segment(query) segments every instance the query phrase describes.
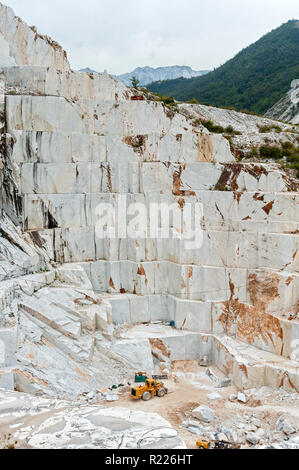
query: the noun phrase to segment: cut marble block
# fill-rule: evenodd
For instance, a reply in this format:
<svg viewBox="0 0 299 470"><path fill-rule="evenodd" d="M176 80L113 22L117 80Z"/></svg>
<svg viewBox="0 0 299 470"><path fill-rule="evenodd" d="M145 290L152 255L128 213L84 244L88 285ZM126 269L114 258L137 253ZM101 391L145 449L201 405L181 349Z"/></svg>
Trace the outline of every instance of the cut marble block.
<svg viewBox="0 0 299 470"><path fill-rule="evenodd" d="M44 298L42 301L31 299L26 304L25 301L20 304L20 308L24 311L37 318L66 336L76 340L80 337L82 329L82 325L81 321L72 314L66 311L54 303L48 302L46 303Z"/></svg>
<svg viewBox="0 0 299 470"><path fill-rule="evenodd" d="M14 130L14 144L9 150L9 159L19 164L24 163L57 163L55 164L68 163L91 162L100 163L106 161L107 151L106 137L93 134L87 134L71 132L46 132ZM7 147L10 143L9 136L7 136Z"/></svg>
<svg viewBox="0 0 299 470"><path fill-rule="evenodd" d="M233 378L234 383L241 389L247 389L268 386L273 388L277 388L281 387L291 392L295 391L299 392L299 369L297 361L288 361L274 354L259 350L254 347L246 345L239 341L229 337L217 337L215 340L215 354L214 359L221 370Z"/></svg>
<svg viewBox="0 0 299 470"><path fill-rule="evenodd" d="M116 212L122 203L128 208L134 202L145 204L149 223L152 203L167 204L174 208L178 207L179 198L172 196L162 196L158 194L156 198L153 193L146 195L139 194L139 185L137 181L135 188L130 185L128 174L132 172L139 173L139 165L135 164L114 166L109 164L109 170L102 165L96 164L81 165L67 164L58 167L48 165L23 164L21 175L23 180L24 202L27 230L36 230L45 229L54 224L60 228L81 227L87 225L94 225L100 220L95 210L103 203L112 204ZM232 192L216 192L198 191L194 197L184 197L184 204L191 204L193 208L197 202L203 204L204 228L212 232L223 231L246 233L254 232L295 234L299 224L296 209L298 205L298 196L285 193L276 194L264 193L238 193L237 199ZM71 182L63 184L63 176L66 171ZM31 193L36 187L41 188L38 195ZM54 193L60 183L62 193ZM67 212L69 204L75 207ZM266 214L271 205L273 210ZM66 191L74 191L70 195ZM256 203L254 198L259 198Z"/></svg>
<svg viewBox="0 0 299 470"><path fill-rule="evenodd" d="M96 74L81 73L69 70L65 71L59 70L59 66L50 68L39 64L35 64L23 66L12 63L11 64L2 62L0 70L1 76L4 82L5 90L7 94L47 96L63 97L74 102L79 100L96 100L97 102L116 103L130 99L132 93L118 81L114 79L106 73ZM13 59L5 56L4 61L13 61ZM2 45L6 47L5 40Z"/></svg>

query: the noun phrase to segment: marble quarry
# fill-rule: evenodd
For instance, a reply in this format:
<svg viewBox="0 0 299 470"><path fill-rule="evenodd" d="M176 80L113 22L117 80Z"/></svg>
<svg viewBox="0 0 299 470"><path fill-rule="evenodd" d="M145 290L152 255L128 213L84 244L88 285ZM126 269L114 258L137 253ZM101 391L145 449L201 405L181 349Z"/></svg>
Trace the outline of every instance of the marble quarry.
<svg viewBox="0 0 299 470"><path fill-rule="evenodd" d="M134 99L139 93L106 74L72 72L65 52L57 43L28 26L9 9L0 3L0 144L1 166L0 274L0 388L56 398L74 397L123 380L137 369L152 372L168 367L175 360L209 358L240 390L265 386L299 392L299 209L299 181L276 164L240 162L231 151L229 141L220 134L211 134L179 110L173 110L154 100ZM150 211L151 204L164 204L182 210L189 204L192 209L199 203L203 209L201 246L187 250L182 235L166 238L132 237L99 238L98 233L98 207L105 204L115 209L121 195L127 211L134 205ZM159 322L165 326L158 333L124 334L122 329ZM119 221L112 216L109 228L114 229ZM161 216L157 227L163 229L165 220ZM146 228L150 230L150 220L146 218Z"/></svg>

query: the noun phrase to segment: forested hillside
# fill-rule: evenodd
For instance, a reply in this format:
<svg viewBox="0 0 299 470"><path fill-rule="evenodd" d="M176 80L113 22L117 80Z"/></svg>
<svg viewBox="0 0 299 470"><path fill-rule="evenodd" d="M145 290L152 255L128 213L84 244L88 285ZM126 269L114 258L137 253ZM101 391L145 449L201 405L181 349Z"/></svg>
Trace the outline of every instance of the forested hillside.
<svg viewBox="0 0 299 470"><path fill-rule="evenodd" d="M289 89L292 80L299 77L299 20L291 20L278 28L272 31L250 46L244 49L233 58L217 69L204 76L188 79L179 79L153 83L148 87L150 91L158 92L164 95L173 95L177 100L186 101L196 98L200 103L216 106L223 106L234 107L238 110L246 109L261 114L273 106Z"/></svg>

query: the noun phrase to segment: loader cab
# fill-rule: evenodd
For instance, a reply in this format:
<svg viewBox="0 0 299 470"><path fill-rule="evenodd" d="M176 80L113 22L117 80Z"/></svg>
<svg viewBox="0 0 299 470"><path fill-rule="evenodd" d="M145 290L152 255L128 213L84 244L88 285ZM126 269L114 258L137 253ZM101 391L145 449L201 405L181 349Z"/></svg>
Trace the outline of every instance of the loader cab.
<svg viewBox="0 0 299 470"><path fill-rule="evenodd" d="M145 383L148 389L153 389L155 386L155 380L153 379L147 379Z"/></svg>

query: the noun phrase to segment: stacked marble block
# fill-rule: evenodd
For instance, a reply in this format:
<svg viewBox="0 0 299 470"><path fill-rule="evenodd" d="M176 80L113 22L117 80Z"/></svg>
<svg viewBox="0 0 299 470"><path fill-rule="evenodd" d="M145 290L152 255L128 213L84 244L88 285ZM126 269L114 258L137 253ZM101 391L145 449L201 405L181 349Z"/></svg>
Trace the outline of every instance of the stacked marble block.
<svg viewBox="0 0 299 470"><path fill-rule="evenodd" d="M24 230L38 234L51 259L59 264L80 263L89 275L95 291L109 293L115 322L139 322L151 320L174 320L179 328L210 334L226 334L269 352L288 357L292 354L292 342L299 337L298 320L290 321L288 316L298 308L298 193L294 192L287 178L275 166L237 163L230 151L228 141L219 135L211 135L204 129L195 128L180 114L172 113L157 102L131 101L131 92L106 74L91 75L40 67L4 67L0 72L5 98L6 138L6 155L12 169L14 182L22 202L21 223ZM127 195L127 204L161 202L180 204L202 202L204 210L204 232L203 247L186 251L182 240L161 240L139 239L101 240L95 235L96 207L102 202L116 204L119 194ZM262 301L257 294L260 290L267 293Z"/></svg>

